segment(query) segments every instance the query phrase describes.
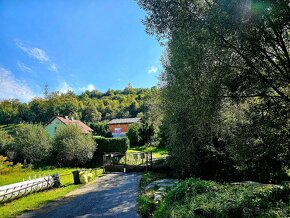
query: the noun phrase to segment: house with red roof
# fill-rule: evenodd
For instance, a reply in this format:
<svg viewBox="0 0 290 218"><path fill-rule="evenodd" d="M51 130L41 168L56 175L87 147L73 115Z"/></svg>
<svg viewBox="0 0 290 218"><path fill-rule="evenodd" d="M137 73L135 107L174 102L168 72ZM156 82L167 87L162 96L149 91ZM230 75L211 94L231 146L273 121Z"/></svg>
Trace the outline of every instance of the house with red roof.
<svg viewBox="0 0 290 218"><path fill-rule="evenodd" d="M59 116L55 116L47 123L46 127L45 127L49 134L53 137L54 137L58 128L63 125L68 125L73 124L77 125L81 128L83 133L86 134L92 133L93 131L91 128L84 123L82 121L73 119L74 118L69 119L66 117L64 118Z"/></svg>

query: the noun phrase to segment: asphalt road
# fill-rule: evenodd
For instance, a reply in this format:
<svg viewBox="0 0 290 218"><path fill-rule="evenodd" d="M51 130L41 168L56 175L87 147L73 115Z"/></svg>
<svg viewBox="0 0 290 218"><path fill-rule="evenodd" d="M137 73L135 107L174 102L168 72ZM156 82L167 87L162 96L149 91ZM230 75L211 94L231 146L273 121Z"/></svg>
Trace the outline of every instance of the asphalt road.
<svg viewBox="0 0 290 218"><path fill-rule="evenodd" d="M94 182L70 193L66 198L49 204L37 210L26 213L19 217L26 218L30 217L37 218L62 218L75 217L79 218L100 217L130 218L139 217L136 206L137 190L141 175L137 173L115 173L111 174L107 174Z"/></svg>

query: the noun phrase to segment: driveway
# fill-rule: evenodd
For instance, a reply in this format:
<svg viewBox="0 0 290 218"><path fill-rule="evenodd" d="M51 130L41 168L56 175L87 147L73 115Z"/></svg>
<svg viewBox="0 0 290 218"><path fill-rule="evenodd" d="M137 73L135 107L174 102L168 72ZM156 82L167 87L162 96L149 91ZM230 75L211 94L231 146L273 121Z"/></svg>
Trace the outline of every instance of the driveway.
<svg viewBox="0 0 290 218"><path fill-rule="evenodd" d="M26 218L30 217L39 218L53 218L76 217L80 218L99 217L133 218L138 217L136 205L137 193L137 188L142 174L137 173L111 173L99 178L96 181L70 193L63 199L49 204L37 210L26 213L19 217Z"/></svg>

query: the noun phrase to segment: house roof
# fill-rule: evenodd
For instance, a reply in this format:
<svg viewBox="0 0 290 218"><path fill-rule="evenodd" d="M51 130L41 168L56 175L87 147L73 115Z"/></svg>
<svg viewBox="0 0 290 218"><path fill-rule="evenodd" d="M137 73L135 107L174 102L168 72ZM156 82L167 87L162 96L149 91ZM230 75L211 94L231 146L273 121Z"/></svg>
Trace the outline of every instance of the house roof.
<svg viewBox="0 0 290 218"><path fill-rule="evenodd" d="M108 122L109 126L111 124L124 124L135 123L140 122L141 118L125 118L123 119L114 119Z"/></svg>
<svg viewBox="0 0 290 218"><path fill-rule="evenodd" d="M66 125L72 124L76 124L80 127L81 127L83 133L89 133L93 131L91 128L81 121L79 120L74 120L68 119L58 116L55 117L49 121L47 125L51 123L53 121L51 120L57 119L59 120Z"/></svg>

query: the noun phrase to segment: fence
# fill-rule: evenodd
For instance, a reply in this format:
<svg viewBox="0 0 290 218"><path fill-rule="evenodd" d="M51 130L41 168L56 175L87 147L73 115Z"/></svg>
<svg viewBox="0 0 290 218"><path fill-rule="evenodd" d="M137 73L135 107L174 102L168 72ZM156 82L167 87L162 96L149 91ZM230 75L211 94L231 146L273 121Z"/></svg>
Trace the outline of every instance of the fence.
<svg viewBox="0 0 290 218"><path fill-rule="evenodd" d="M103 167L105 172L105 170L114 171L125 171L123 172L130 171L147 171L152 168L152 152L142 152L126 153L114 152L112 153L104 153L103 158Z"/></svg>
<svg viewBox="0 0 290 218"><path fill-rule="evenodd" d="M44 177L27 181L23 182L16 183L0 187L0 203L2 203L7 202L26 195L32 193L39 191L48 189L54 187L58 187L60 184L60 182L58 174L54 174L54 175Z"/></svg>

